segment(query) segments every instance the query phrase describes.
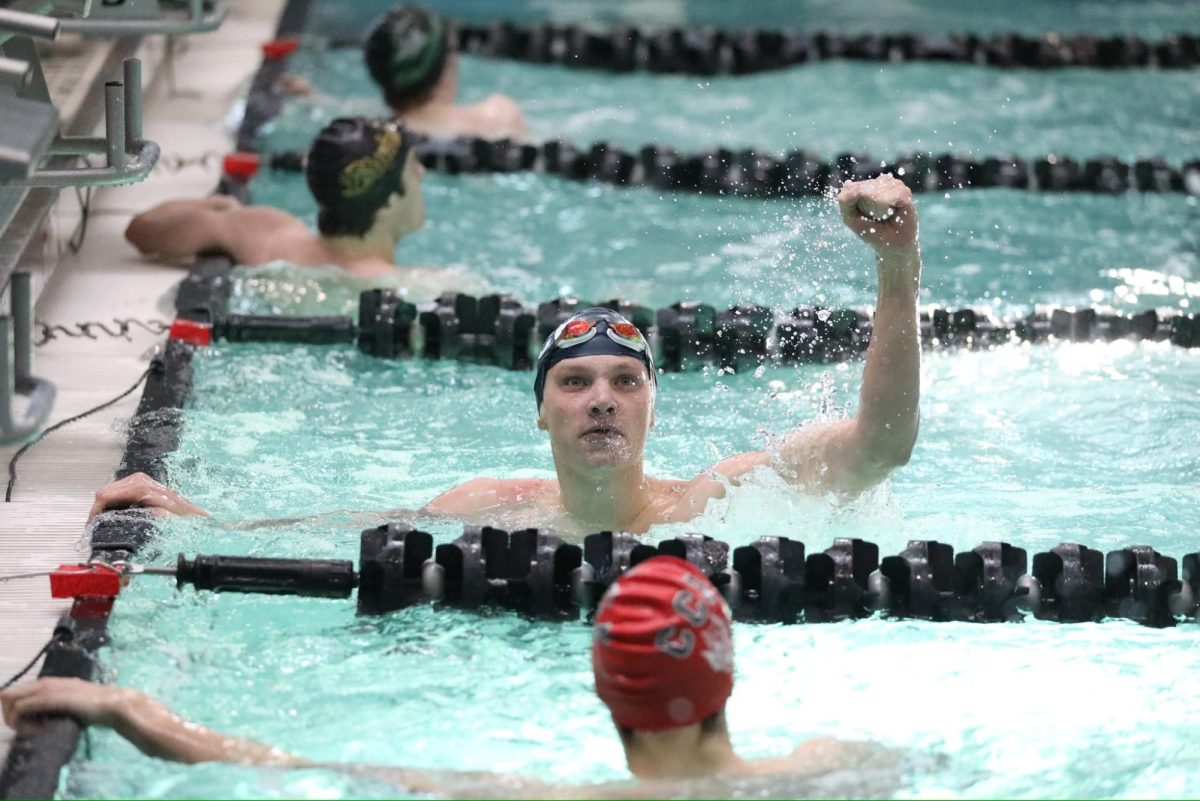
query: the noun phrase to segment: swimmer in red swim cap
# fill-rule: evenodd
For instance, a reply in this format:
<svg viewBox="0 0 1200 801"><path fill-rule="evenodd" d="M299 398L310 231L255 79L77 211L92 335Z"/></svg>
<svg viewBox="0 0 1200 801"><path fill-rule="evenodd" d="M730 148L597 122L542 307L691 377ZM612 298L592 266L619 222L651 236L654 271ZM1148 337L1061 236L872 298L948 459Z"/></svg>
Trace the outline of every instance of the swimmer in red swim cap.
<svg viewBox="0 0 1200 801"><path fill-rule="evenodd" d="M726 726L725 706L734 686L733 651L729 609L713 584L692 564L671 556L657 556L638 565L617 581L603 598L596 615L592 658L597 694L608 707L621 739L630 773L642 780L681 780L721 774L782 774L803 775L833 770L879 751L866 744L823 739L808 741L784 758L750 761L741 759L734 751Z"/></svg>
<svg viewBox="0 0 1200 801"><path fill-rule="evenodd" d="M160 703L133 690L74 679L46 678L0 692L5 722L16 729L27 716L56 713L69 715L86 724L112 727L148 754L180 762L218 761L287 767L322 767L367 774L416 792L473 797L688 797L732 797L734 793L777 796L825 795L874 796L896 789L896 753L871 744L824 739L809 740L783 758L744 760L735 753L726 727L725 706L734 686L733 651L729 611L716 588L698 568L676 557L656 556L631 569L608 590L597 611L592 656L597 694L608 707L623 744L628 768L638 783L548 786L536 779L509 774L434 772L391 767L313 763L261 743L230 737L179 718ZM803 783L821 775L821 785Z"/></svg>

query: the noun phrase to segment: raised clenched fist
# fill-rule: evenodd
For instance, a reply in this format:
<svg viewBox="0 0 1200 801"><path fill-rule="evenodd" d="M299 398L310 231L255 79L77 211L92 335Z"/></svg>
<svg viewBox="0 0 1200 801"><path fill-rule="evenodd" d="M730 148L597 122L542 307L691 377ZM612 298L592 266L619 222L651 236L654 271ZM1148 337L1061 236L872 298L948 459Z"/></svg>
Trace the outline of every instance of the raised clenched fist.
<svg viewBox="0 0 1200 801"><path fill-rule="evenodd" d="M911 191L903 182L890 175L883 175L875 179L846 182L837 198L844 223L881 256L885 256L916 248L918 236L917 213Z"/></svg>

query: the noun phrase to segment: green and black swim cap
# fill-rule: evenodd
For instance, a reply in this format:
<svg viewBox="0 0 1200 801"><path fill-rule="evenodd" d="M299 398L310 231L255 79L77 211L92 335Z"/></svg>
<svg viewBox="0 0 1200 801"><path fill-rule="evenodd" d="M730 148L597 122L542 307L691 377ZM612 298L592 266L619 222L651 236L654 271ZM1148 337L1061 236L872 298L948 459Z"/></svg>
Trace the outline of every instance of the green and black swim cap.
<svg viewBox="0 0 1200 801"><path fill-rule="evenodd" d="M383 90L388 103L394 107L402 107L420 98L435 86L444 71L449 48L446 25L438 15L417 6L405 4L392 9L375 25L364 47L364 56L368 70L373 79Z"/></svg>
<svg viewBox="0 0 1200 801"><path fill-rule="evenodd" d="M385 205L393 193L404 194L403 171L415 138L406 129L391 121L357 117L335 119L317 135L308 153L305 172L308 185L320 209L319 228L323 234L362 234L372 225L376 211Z"/></svg>

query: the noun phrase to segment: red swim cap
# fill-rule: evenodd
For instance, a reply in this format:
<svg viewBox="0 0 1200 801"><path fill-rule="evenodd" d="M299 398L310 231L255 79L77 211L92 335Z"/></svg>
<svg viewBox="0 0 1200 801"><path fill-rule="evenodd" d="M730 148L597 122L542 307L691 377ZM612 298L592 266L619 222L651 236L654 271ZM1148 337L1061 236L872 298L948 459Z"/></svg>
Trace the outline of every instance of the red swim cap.
<svg viewBox="0 0 1200 801"><path fill-rule="evenodd" d="M636 730L659 731L697 723L721 711L733 688L733 653L728 608L715 587L701 571L686 561L670 556L656 556L636 566L615 582L602 599L595 620L593 663L596 691L610 710L615 724Z"/></svg>

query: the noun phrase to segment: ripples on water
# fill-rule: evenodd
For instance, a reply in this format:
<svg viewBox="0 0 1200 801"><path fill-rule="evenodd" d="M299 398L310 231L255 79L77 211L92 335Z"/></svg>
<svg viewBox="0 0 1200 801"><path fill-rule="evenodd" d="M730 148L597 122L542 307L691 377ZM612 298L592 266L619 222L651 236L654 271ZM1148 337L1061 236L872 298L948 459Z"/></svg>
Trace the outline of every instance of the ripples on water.
<svg viewBox="0 0 1200 801"><path fill-rule="evenodd" d="M1194 723L1200 708L1193 626L1159 632L1129 624L980 626L870 620L833 625L736 627L737 685L728 710L733 739L747 756L779 755L810 735L875 740L925 759L900 781L820 786L816 795L1107 797L1195 795ZM623 778L621 750L591 683L588 627L416 608L375 619L356 619L352 602L179 593L166 581L144 576L125 592L114 616L103 668L109 678L162 698L177 711L226 732L260 739L316 760L521 772L559 783ZM864 537L895 553L911 538L940 539L960 549L1003 538L1034 551L1071 539L1103 550L1143 542L1175 557L1196 549L1200 476L1200 364L1193 351L1124 342L930 354L924 361L922 432L912 460L888 486L841 508L802 494L765 469L689 525L655 529L652 540L691 528L740 545L763 535L789 535L820 551L836 536ZM178 552L357 559L358 533L388 510L418 508L438 493L475 474L552 476L548 444L535 427L530 375L464 365L378 361L346 348L218 345L196 360L196 389L180 449L171 457L171 480L215 519L168 521L148 560L168 564ZM1200 141L1188 114L1197 88L1192 72L999 71L917 64L900 67L839 63L734 81L608 76L464 59L466 83L481 75L529 102L535 133L635 145L658 140L686 149L728 144L892 154L926 147L937 151L1193 156ZM714 303L868 305L874 298L867 252L841 231L828 201L756 202L569 184L543 175L428 177L426 185L431 224L397 251L402 264L463 264L496 286L533 303L569 291L596 300L619 294L653 306L687 297ZM986 191L921 196L925 301L1025 313L1033 303L1189 308L1197 294L1197 199L1169 196L1094 197ZM855 405L861 365L770 368L746 375L664 375L646 461L652 473L685 476L799 423L844 414ZM111 733L94 732L94 757L74 762L62 790L69 797L392 797L395 789L361 774L171 765L142 757ZM354 314L362 284L329 272L275 266L238 272L234 310L251 313ZM380 111L370 92L339 91L345 101L290 103L266 140L271 148L299 147L333 113ZM291 63L328 89L364 81L360 66L344 54L300 52ZM310 219L314 210L298 175L256 178L254 195ZM813 788L770 783L729 792L800 796ZM1138 7L1149 36L1171 3ZM456 523L432 521L439 542L457 535ZM244 524L268 517L296 521L257 529ZM1112 24L1092 2L1089 26Z"/></svg>
<svg viewBox="0 0 1200 801"><path fill-rule="evenodd" d="M958 64L911 63L898 65L833 61L746 76L722 77L621 75L462 57L463 99L476 101L491 92L503 92L521 100L533 141L560 137L582 144L605 140L631 150L653 142L692 152L716 147L755 148L778 154L796 147L815 151L826 159L843 152L866 152L880 159L916 151L951 152L980 157L1008 152L1028 158L1055 153L1081 158L1109 155L1129 160L1154 155L1182 164L1200 151L1200 133L1194 124L1196 77L1192 71L1066 69L1056 70L1002 70ZM330 51L303 50L289 61L289 69L313 81L322 96L288 104L265 138L276 149L304 149L326 120L338 115L381 115L386 111L364 69L360 50L339 49Z"/></svg>
<svg viewBox="0 0 1200 801"><path fill-rule="evenodd" d="M431 223L401 243L396 256L401 264L463 265L495 288L534 304L568 293L596 301L618 296L657 308L686 298L723 306L745 301L785 309L803 302L838 307L874 304L874 269L870 253L843 230L831 200L755 201L584 185L536 175L446 177L431 174L424 182ZM983 190L918 196L924 266L922 302L990 309L1005 316L1029 313L1032 304L1113 305L1125 312L1151 308L1195 309L1199 290L1194 277L1200 270L1200 197L1143 195L1111 197ZM355 313L362 281L276 266L244 271L235 302L239 311L258 313ZM316 213L298 178L284 178L262 189L262 201L285 205L304 218ZM512 205L517 211L497 224L494 208Z"/></svg>
<svg viewBox="0 0 1200 801"><path fill-rule="evenodd" d="M354 618L353 603L174 592L169 583L146 577L127 592L115 618L106 669L114 680L164 698L185 715L322 760L518 771L562 782L621 778L620 748L591 689L587 626L535 624L501 613L481 617L417 608L369 621ZM1195 630L1154 631L1118 622L1096 626L983 626L867 621L817 626L738 626L738 685L729 710L734 739L748 755L779 754L811 735L874 740L946 759L905 777L903 794L1113 796L1146 786L1186 788L1195 775L1180 761L1199 696L1190 668ZM1073 538L1102 549L1143 541L1175 556L1193 549L1200 453L1177 433L1195 427L1198 364L1180 348L1122 343L1008 348L927 358L922 438L911 464L886 488L845 509L801 495L766 471L688 526L660 528L651 540L692 528L740 544L766 534L793 535L819 551L835 536L865 536L893 553L909 538L936 538L966 549L985 539L1006 538L1033 550ZM171 520L152 561L170 561L176 551L356 559L358 531L376 520L366 512L419 506L438 492L476 473L551 475L548 447L534 425L529 376L473 366L379 362L340 348L225 345L198 358L194 409L171 467L174 483L218 520ZM770 368L758 375L665 374L647 460L653 471L685 476L731 452L757 446L763 435L838 409L857 392L859 366ZM210 768L179 768L136 757L112 735L98 735L95 758L70 779L83 796L129 785L108 783L116 763L151 796L184 795ZM230 795L379 795L387 790L367 780L320 772L236 771L221 785ZM228 522L332 513L288 525L249 530ZM434 525L439 541L454 537L457 525Z"/></svg>

